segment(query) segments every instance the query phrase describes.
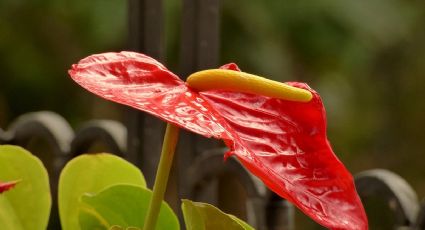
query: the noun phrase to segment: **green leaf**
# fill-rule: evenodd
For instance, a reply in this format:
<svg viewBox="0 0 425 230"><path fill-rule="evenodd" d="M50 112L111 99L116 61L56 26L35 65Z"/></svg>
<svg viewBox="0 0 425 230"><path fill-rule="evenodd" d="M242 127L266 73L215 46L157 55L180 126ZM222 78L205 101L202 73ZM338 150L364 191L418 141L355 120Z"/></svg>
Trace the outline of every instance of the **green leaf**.
<svg viewBox="0 0 425 230"><path fill-rule="evenodd" d="M146 187L145 179L139 169L130 163L123 159L114 155L102 153L103 154L90 154L78 156L69 162L64 168L60 176L59 183L59 192L58 196L59 206L59 211L62 228L64 230L78 230L80 227L78 222L79 202L80 197L85 193L97 193L105 188L115 184L132 184L144 187Z"/></svg>
<svg viewBox="0 0 425 230"><path fill-rule="evenodd" d="M120 185L115 185L105 189L97 194L86 194L81 197L82 204L79 215L81 230L103 229L107 230L115 226L116 229L132 229L143 228L150 200L152 196L152 192L148 189L133 185L124 184ZM156 229L179 230L179 223L177 217L169 206L163 201L158 218Z"/></svg>
<svg viewBox="0 0 425 230"><path fill-rule="evenodd" d="M185 222L187 230L211 230L215 229L238 230L253 230L254 228L249 225L245 222L232 215L223 212L217 208L212 205L204 203L189 201L191 200L182 200L182 208Z"/></svg>
<svg viewBox="0 0 425 230"><path fill-rule="evenodd" d="M243 229L246 230L254 230L254 228L244 221L240 219L233 215L229 214L228 214L230 217L241 225L242 225Z"/></svg>
<svg viewBox="0 0 425 230"><path fill-rule="evenodd" d="M10 181L19 180L19 183L12 189L0 195L0 229L11 229L15 230L26 229L43 230L47 228L51 205L51 200L49 182L47 171L40 160L29 152L20 147L8 145L0 145L0 181Z"/></svg>

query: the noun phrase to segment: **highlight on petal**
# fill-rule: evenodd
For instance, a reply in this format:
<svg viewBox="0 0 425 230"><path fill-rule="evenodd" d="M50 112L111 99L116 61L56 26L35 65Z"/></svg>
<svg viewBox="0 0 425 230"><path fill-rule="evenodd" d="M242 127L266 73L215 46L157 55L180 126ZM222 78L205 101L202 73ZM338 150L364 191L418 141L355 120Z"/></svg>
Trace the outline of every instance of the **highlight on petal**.
<svg viewBox="0 0 425 230"><path fill-rule="evenodd" d="M232 130L233 143L228 144L230 154L234 154L242 162L244 166L257 176L273 191L294 204L302 211L319 223L329 228L336 229L367 229L367 218L361 202L355 188L352 176L335 155L327 139L325 110L319 95L305 84L299 83L286 83L292 86L308 90L313 94L313 99L307 103L290 101L245 93L239 93L222 90L205 91L200 93L228 123Z"/></svg>
<svg viewBox="0 0 425 230"><path fill-rule="evenodd" d="M9 190L15 187L15 186L19 181L18 179L17 181L1 182L0 183L0 194Z"/></svg>
<svg viewBox="0 0 425 230"><path fill-rule="evenodd" d="M220 122L222 119L197 93L188 88L184 82L160 63L154 59L145 55L133 52L122 52L118 53L111 53L95 54L83 59L77 64L73 65L69 73L74 80L83 87L93 93L105 99L124 104L149 113L183 128L208 137L222 138L227 139L228 137L227 130L220 125L226 122Z"/></svg>

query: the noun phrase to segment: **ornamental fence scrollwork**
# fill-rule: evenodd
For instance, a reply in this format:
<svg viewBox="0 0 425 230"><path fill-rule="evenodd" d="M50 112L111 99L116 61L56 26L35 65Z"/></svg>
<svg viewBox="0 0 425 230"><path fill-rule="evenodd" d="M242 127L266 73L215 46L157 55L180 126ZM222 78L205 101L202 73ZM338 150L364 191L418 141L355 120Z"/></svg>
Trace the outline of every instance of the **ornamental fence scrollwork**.
<svg viewBox="0 0 425 230"><path fill-rule="evenodd" d="M121 123L115 121L101 120L92 121L85 123L75 133L67 121L61 116L53 112L45 111L26 113L20 116L5 130L0 128L0 144L11 144L18 145L30 150L42 160L48 170L50 179L53 204L51 218L49 224L49 229L60 229L56 200L57 188L60 171L69 159L82 153L90 152L90 148L95 144L101 144L103 151L118 154L116 155L124 156L126 145L125 145L127 130ZM44 143L40 148L40 143Z"/></svg>
<svg viewBox="0 0 425 230"><path fill-rule="evenodd" d="M424 218L424 206L421 207L417 195L413 189L408 183L408 182L398 175L388 170L382 169L373 169L358 173L355 177L355 181L357 190L364 203L367 205L369 199L371 198L378 199L386 204L387 209L391 214L394 229L425 229L423 224Z"/></svg>

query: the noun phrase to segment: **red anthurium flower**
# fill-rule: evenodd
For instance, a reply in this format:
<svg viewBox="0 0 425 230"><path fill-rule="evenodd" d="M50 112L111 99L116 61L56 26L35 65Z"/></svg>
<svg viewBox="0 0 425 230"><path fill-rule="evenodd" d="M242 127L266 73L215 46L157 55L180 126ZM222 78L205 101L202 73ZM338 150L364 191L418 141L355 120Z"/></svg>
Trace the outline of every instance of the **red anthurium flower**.
<svg viewBox="0 0 425 230"><path fill-rule="evenodd" d="M257 176L273 191L293 203L301 210L322 225L334 229L367 229L367 219L362 205L354 187L352 176L334 154L326 136L326 120L324 107L318 94L303 83L287 83L292 86L310 91L314 97L308 102L296 102L264 96L225 90L213 90L198 92L187 85L157 61L142 54L129 52L92 55L82 60L69 71L72 78L86 89L104 98L145 111L183 128L205 136L223 139L230 149L229 154L235 155L251 172ZM240 71L234 63L221 67L231 71Z"/></svg>
<svg viewBox="0 0 425 230"><path fill-rule="evenodd" d="M9 190L13 188L18 182L19 181L10 181L8 182L0 182L0 194Z"/></svg>

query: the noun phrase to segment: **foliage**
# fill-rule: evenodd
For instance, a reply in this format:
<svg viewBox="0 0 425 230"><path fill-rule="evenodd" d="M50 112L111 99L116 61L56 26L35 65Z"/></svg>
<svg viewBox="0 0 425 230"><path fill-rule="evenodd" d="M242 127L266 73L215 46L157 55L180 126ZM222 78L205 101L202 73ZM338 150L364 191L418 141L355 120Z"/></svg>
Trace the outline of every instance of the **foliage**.
<svg viewBox="0 0 425 230"><path fill-rule="evenodd" d="M132 230L142 229L152 193L146 186L142 173L134 166L123 159L113 155L104 153L100 154L81 155L68 162L61 174L59 185L59 204L62 229L85 230L93 229ZM0 194L0 226L7 229L26 230L41 230L46 229L49 216L51 203L48 177L47 172L40 160L27 151L19 147L6 145L0 145L0 180L22 180L17 186L4 194ZM249 230L254 229L244 222L231 215L227 215L210 205L197 203L185 200L186 205L197 206L198 213L213 213L209 216L189 213L185 212L185 218L198 223L203 222L208 223L214 221L220 221L223 217L223 226L226 230L230 226L238 225ZM156 229L181 229L177 217L169 206L163 201Z"/></svg>
<svg viewBox="0 0 425 230"><path fill-rule="evenodd" d="M153 193L144 187L124 184L120 184L118 185L114 185L103 190L96 194L86 194L81 197L82 205L79 212L79 222L82 230L88 230L95 229L93 224L96 223L101 223L105 225L96 229L108 229L114 226L118 226L126 228L131 227L142 228L145 221L145 217L147 213L149 202ZM163 229L176 230L180 229L177 217L169 206L164 202L163 202L157 223L156 229L160 230Z"/></svg>
<svg viewBox="0 0 425 230"><path fill-rule="evenodd" d="M243 221L232 215L224 213L215 207L209 204L199 202L195 202L188 200L183 200L182 204L182 208L185 220L187 230L200 230L215 229L238 230L253 230L253 228Z"/></svg>
<svg viewBox="0 0 425 230"><path fill-rule="evenodd" d="M47 172L41 161L37 158L27 151L19 147L7 145L0 145L0 181L20 180L15 188L0 195L0 226L4 229L24 230L29 229L33 229L37 230L46 229L49 217L51 205L51 201L49 183Z"/></svg>
<svg viewBox="0 0 425 230"><path fill-rule="evenodd" d="M108 154L97 154L95 155L83 155L73 159L66 165L61 174L59 182L59 192L58 196L59 204L59 211L61 219L62 227L65 230L75 230L79 228L78 220L79 206L80 208L79 200L81 196L87 193L97 193L110 186L117 184L131 184L146 187L145 179L139 169L126 161L116 156Z"/></svg>

